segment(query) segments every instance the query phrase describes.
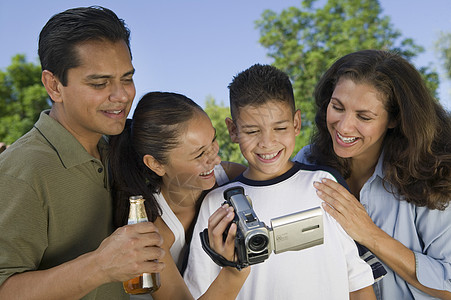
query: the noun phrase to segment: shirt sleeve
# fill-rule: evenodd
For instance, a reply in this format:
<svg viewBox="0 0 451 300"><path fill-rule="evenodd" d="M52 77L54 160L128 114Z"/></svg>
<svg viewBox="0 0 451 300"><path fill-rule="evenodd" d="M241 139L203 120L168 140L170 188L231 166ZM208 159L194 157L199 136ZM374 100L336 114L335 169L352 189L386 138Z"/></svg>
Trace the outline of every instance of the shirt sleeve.
<svg viewBox="0 0 451 300"><path fill-rule="evenodd" d="M359 255L357 247L354 241L344 230L331 216L326 213L323 213L329 218L331 223L335 223L338 228L339 239L341 242L347 265L349 286L349 291L353 292L359 290L368 286L372 285L374 282L373 274L371 268Z"/></svg>
<svg viewBox="0 0 451 300"><path fill-rule="evenodd" d="M432 210L422 207L417 207L417 217L416 224L419 236L423 245L423 252L414 252L416 261L416 274L420 283L427 287L434 289L451 291L451 206L448 206L444 211L436 210Z"/></svg>
<svg viewBox="0 0 451 300"><path fill-rule="evenodd" d="M29 185L22 181L7 175L0 175L0 208L0 226L1 230L0 239L0 285L13 274L37 269L47 246L47 216L44 205L39 199L36 193Z"/></svg>
<svg viewBox="0 0 451 300"><path fill-rule="evenodd" d="M202 248L200 238L200 234L204 229L208 227L208 219L213 212L218 208L219 208L220 202L216 201L215 196L218 194L214 191L206 196L202 203L196 224L194 228L193 235L190 246L190 250L188 260L187 267L184 274L184 279L193 297L196 299L206 292L206 291L218 275L221 269L218 265L215 264Z"/></svg>
<svg viewBox="0 0 451 300"><path fill-rule="evenodd" d="M295 161L306 164L310 164L312 163L308 161L306 157L310 152L310 145L306 145L308 146L303 147L296 155L293 160L294 161Z"/></svg>

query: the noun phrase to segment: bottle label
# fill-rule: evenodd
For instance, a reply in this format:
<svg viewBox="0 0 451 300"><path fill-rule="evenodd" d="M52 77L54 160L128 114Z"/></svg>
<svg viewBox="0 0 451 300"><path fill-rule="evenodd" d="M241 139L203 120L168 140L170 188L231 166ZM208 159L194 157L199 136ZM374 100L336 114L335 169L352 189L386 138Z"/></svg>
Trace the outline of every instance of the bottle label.
<svg viewBox="0 0 451 300"><path fill-rule="evenodd" d="M152 278L152 274L148 273L143 273L142 277L143 283L142 288L153 288L154 286L154 284Z"/></svg>
<svg viewBox="0 0 451 300"><path fill-rule="evenodd" d="M128 221L128 225L139 223L146 222L148 222L148 219L146 218L140 218L138 219L129 219Z"/></svg>

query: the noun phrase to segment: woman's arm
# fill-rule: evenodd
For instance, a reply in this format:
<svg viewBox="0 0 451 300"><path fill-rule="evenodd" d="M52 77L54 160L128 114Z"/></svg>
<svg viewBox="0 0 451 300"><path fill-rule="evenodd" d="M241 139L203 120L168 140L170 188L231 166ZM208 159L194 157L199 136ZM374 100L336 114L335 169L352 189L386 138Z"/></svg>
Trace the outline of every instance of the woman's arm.
<svg viewBox="0 0 451 300"><path fill-rule="evenodd" d="M374 224L364 208L357 199L342 186L334 181L325 179L321 182L316 182L314 185L320 198L326 202L322 206L331 216L335 218L350 236L356 241L365 246L396 273L411 285L432 296L442 299L451 299L451 293L447 291L432 289L425 286L420 283L416 275L416 267L415 256L413 252L401 243L390 236Z"/></svg>
<svg viewBox="0 0 451 300"><path fill-rule="evenodd" d="M350 300L376 300L376 298L372 285L368 286L359 290L352 292L350 292Z"/></svg>
<svg viewBox="0 0 451 300"><path fill-rule="evenodd" d="M225 161L222 161L221 164L225 171L229 179L232 180L238 176L246 170L246 166L237 163Z"/></svg>
<svg viewBox="0 0 451 300"><path fill-rule="evenodd" d="M166 254L161 261L166 265L162 272L160 272L160 277L161 287L155 292L151 294L154 300L162 299L193 299L170 253L170 249L174 242L174 235L172 232L160 217L154 222L163 238L163 244L161 247L165 250Z"/></svg>

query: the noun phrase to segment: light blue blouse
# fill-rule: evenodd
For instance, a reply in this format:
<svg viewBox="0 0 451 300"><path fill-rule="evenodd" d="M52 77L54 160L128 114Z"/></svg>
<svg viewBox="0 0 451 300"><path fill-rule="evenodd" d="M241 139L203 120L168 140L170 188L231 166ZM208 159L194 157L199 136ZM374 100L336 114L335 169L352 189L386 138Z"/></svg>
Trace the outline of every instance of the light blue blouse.
<svg viewBox="0 0 451 300"><path fill-rule="evenodd" d="M363 186L360 192L360 201L376 225L392 237L414 252L416 261L416 274L420 283L429 288L451 291L451 205L443 211L433 210L423 207L418 207L405 201L400 201L391 193L386 190L383 185L384 173L382 167L383 155L381 155L373 174ZM388 274L373 286L378 299L390 300L395 299L435 299L412 286L405 281L384 264ZM306 158L306 154L310 151L310 146L306 146L295 156L294 160L305 163L309 163ZM392 185L385 183L386 187L389 191Z"/></svg>

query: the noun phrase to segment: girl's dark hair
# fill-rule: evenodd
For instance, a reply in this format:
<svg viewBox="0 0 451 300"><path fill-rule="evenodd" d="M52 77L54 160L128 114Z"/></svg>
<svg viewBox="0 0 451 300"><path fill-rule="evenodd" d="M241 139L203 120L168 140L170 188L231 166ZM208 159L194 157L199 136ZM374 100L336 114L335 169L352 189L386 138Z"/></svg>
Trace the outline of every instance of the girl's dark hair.
<svg viewBox="0 0 451 300"><path fill-rule="evenodd" d="M117 227L127 224L129 209L129 197L133 195L143 195L149 220L154 221L161 213L160 207L152 194L160 191L163 179L147 167L142 160L146 154L152 155L160 164L168 164L168 153L180 144L179 136L184 132L185 124L199 112L204 113L201 107L190 99L180 94L157 92L150 92L142 97L135 108L132 120L127 120L124 131L120 134L110 138L110 148L109 159L112 178L113 197L115 209L114 214L114 222Z"/></svg>
<svg viewBox="0 0 451 300"><path fill-rule="evenodd" d="M333 150L333 146L326 122L326 111L337 82L341 78L349 79L355 82L368 84L376 88L385 101L385 107L389 114L389 118L397 123L396 128L388 129L384 142L384 156L383 167L385 176L384 180L392 184L394 189L389 191L402 196L407 201L419 206L423 206L433 209L443 209L447 207L451 198L451 118L449 114L432 96L419 73L407 60L396 54L385 51L371 50L365 50L349 54L337 60L322 77L316 87L314 93L317 111L315 119L317 127L312 139L311 153L308 160L331 166L340 171L345 178L349 178L351 174L350 159L338 157Z"/></svg>

